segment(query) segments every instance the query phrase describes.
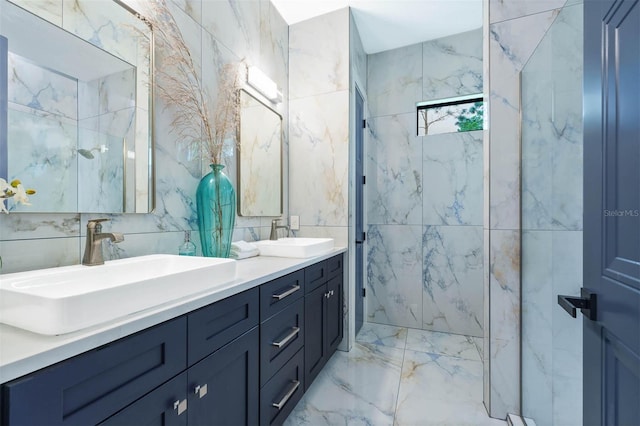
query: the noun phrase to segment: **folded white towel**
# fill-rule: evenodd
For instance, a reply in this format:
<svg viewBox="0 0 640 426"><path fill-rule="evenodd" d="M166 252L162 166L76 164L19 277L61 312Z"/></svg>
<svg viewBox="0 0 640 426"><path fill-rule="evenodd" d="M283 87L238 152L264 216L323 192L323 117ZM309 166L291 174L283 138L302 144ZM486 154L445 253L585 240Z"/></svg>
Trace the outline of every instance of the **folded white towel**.
<svg viewBox="0 0 640 426"><path fill-rule="evenodd" d="M242 240L238 241L232 242L231 247L231 252L240 253L256 251L259 249L255 245Z"/></svg>
<svg viewBox="0 0 640 426"><path fill-rule="evenodd" d="M230 254L230 258L238 260L258 256L260 251L256 249L251 251L237 252L233 252L233 250Z"/></svg>

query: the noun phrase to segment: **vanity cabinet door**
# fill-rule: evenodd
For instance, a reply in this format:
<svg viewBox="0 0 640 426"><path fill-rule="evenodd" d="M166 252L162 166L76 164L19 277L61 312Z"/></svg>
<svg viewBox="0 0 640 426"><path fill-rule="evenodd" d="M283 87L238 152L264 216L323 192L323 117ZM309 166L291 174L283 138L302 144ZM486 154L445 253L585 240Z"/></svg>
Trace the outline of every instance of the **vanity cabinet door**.
<svg viewBox="0 0 640 426"><path fill-rule="evenodd" d="M190 368L187 372L188 376L187 398L188 402L188 426L229 426L254 425L258 423L259 397L259 331L257 327L218 350Z"/></svg>
<svg viewBox="0 0 640 426"><path fill-rule="evenodd" d="M343 317L342 313L343 309L342 295L343 281L342 275L337 275L328 282L327 285L328 296L326 301L327 309L326 317L327 323L326 331L327 335L327 352L329 358L335 352L343 337Z"/></svg>
<svg viewBox="0 0 640 426"><path fill-rule="evenodd" d="M129 406L100 424L100 426L126 426L137 425L160 426L187 426L187 414L185 410L188 408L185 399L185 393L187 385L187 373L182 373Z"/></svg>
<svg viewBox="0 0 640 426"><path fill-rule="evenodd" d="M305 391L306 391L325 364L327 359L326 350L327 350L326 339L326 284L305 296L305 360Z"/></svg>

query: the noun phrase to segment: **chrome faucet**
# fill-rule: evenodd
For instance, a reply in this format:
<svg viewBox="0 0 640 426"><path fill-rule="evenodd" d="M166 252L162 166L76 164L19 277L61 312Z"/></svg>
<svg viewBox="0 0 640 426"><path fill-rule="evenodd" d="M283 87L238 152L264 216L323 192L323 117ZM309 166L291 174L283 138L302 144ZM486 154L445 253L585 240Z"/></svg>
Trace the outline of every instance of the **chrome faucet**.
<svg viewBox="0 0 640 426"><path fill-rule="evenodd" d="M289 237L289 234L290 230L289 226L281 225L279 227L278 223L283 219L273 219L271 225L270 238L268 239L272 240L276 240L278 239L277 230L280 229L286 229L287 231L287 237Z"/></svg>
<svg viewBox="0 0 640 426"><path fill-rule="evenodd" d="M101 222L110 220L108 219L94 219L87 222L87 232L85 250L82 263L83 265L92 266L104 264L103 252L102 249L102 240L107 238L116 243L124 241L124 235L121 233L102 233L102 227Z"/></svg>

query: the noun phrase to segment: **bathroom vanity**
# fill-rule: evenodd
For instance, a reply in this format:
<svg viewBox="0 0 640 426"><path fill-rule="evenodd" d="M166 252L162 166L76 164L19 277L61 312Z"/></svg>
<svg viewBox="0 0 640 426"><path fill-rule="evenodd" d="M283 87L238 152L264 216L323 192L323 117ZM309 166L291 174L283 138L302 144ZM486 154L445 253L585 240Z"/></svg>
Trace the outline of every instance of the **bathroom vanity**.
<svg viewBox="0 0 640 426"><path fill-rule="evenodd" d="M238 262L237 278L231 285L102 325L60 336L42 336L4 325L0 326L0 366L2 376L1 421L2 425L55 425L82 424L127 425L148 424L177 425L269 425L283 422L336 349L343 336L343 249L335 249L329 254L309 259L294 259L259 257Z"/></svg>

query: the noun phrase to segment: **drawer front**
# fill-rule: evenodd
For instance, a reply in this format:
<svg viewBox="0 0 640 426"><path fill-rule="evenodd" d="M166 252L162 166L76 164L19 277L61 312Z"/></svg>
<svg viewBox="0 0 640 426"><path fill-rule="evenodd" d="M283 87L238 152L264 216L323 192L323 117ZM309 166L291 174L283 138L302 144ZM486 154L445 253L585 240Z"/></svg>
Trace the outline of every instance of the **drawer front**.
<svg viewBox="0 0 640 426"><path fill-rule="evenodd" d="M261 390L260 397L260 425L281 425L302 397L304 392L304 350L300 349L295 355Z"/></svg>
<svg viewBox="0 0 640 426"><path fill-rule="evenodd" d="M260 287L260 316L262 322L294 302L304 295L304 269L277 279L265 284Z"/></svg>
<svg viewBox="0 0 640 426"><path fill-rule="evenodd" d="M254 288L210 305L200 309L188 315L188 364L192 365L238 337L258 324L259 320L259 288Z"/></svg>
<svg viewBox="0 0 640 426"><path fill-rule="evenodd" d="M186 368L186 318L181 317L96 349L9 383L3 386L3 397L5 408L3 424L12 425L28 424L65 425L81 425L98 424L182 371Z"/></svg>
<svg viewBox="0 0 640 426"><path fill-rule="evenodd" d="M327 273L329 279L333 278L337 276L342 276L343 272L344 255L340 254L331 258L327 260Z"/></svg>
<svg viewBox="0 0 640 426"><path fill-rule="evenodd" d="M261 357L260 382L263 386L273 375L277 371L304 345L304 298L301 298L293 304L263 323L260 328L260 359Z"/></svg>
<svg viewBox="0 0 640 426"><path fill-rule="evenodd" d="M327 261L322 261L318 263L305 268L305 293L308 293L314 290L321 285L325 284L328 278L327 269Z"/></svg>

